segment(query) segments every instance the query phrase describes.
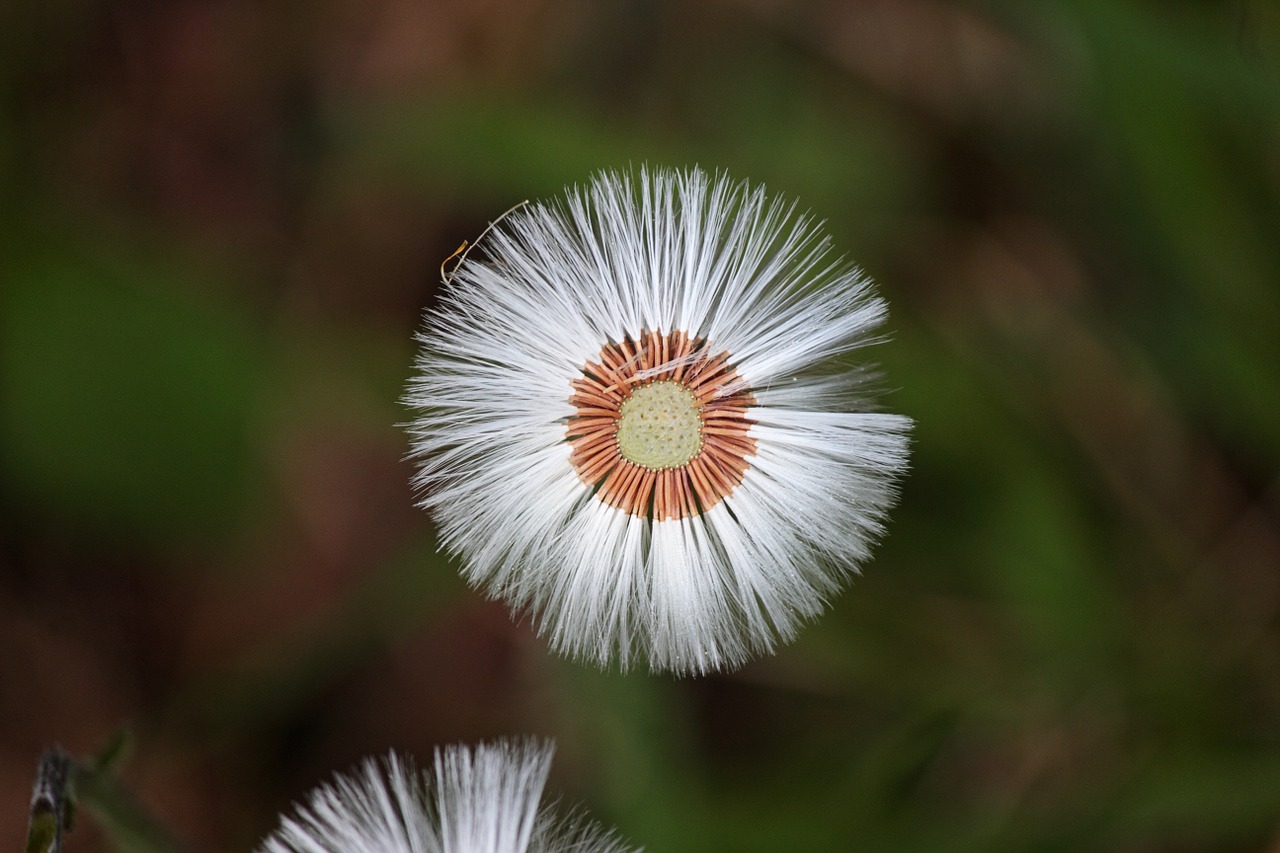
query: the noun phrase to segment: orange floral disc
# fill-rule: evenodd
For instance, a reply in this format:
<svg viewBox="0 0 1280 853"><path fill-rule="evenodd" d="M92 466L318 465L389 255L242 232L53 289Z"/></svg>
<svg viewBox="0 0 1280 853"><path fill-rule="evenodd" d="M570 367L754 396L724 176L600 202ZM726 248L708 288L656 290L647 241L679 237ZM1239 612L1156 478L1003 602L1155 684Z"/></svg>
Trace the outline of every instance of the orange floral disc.
<svg viewBox="0 0 1280 853"><path fill-rule="evenodd" d="M727 351L712 356L706 343L678 330L667 334L651 331L602 347L598 362L587 362L581 378L573 380L570 401L578 411L569 419L566 437L572 448L570 460L579 476L607 504L635 516L661 521L694 516L717 505L741 483L756 447L745 412L755 402L744 381L730 365Z"/></svg>

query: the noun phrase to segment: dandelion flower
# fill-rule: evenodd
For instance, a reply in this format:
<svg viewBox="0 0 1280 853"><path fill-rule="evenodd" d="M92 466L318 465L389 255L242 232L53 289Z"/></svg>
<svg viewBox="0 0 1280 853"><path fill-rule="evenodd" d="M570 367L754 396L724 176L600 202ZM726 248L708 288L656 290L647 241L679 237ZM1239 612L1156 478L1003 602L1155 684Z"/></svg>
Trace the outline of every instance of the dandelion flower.
<svg viewBox="0 0 1280 853"><path fill-rule="evenodd" d="M259 846L258 853L565 853L628 853L633 850L610 833L578 816L558 817L551 809L539 808L554 749L550 743L501 741L479 745L474 752L461 745L435 751L434 772L418 774L411 764L391 754L383 765L369 758L358 776L342 776L312 792L307 805L299 807L295 815L282 817L281 826Z"/></svg>
<svg viewBox="0 0 1280 853"><path fill-rule="evenodd" d="M849 352L872 342L887 310L862 271L830 255L829 241L813 220L759 189L700 171L641 170L637 176L605 172L560 202L525 206L499 222L451 274L439 308L427 320L408 393L421 502L435 517L445 547L459 557L467 581L518 609L527 609L555 651L605 666L646 661L653 671L700 673L736 666L793 638L802 624L818 615L868 556L906 465L908 418L871 409L868 367L850 363Z"/></svg>

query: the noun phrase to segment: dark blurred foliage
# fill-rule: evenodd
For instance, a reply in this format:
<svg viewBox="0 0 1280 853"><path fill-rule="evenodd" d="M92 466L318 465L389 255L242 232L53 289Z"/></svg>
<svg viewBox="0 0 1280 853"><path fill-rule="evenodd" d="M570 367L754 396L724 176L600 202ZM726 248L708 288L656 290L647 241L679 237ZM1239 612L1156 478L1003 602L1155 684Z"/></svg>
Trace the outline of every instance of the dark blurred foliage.
<svg viewBox="0 0 1280 853"><path fill-rule="evenodd" d="M367 754L400 748L427 762L433 745L527 732L559 739L553 787L656 851L1280 851L1280 9L1273 2L803 0L307 0L20 0L0 6L0 845L18 844L38 754L51 742L88 755L127 725L135 736L122 781L193 851L248 850L293 798ZM837 245L877 277L893 309L893 340L875 350L893 390L884 403L917 419L912 472L887 538L864 577L791 646L736 673L695 680L599 673L549 656L530 628L463 586L412 500L400 398L421 310L433 300L442 259L515 201L551 196L599 168L645 163L720 168L794 198L826 220ZM70 851L111 849L101 829L85 817L68 841Z"/></svg>

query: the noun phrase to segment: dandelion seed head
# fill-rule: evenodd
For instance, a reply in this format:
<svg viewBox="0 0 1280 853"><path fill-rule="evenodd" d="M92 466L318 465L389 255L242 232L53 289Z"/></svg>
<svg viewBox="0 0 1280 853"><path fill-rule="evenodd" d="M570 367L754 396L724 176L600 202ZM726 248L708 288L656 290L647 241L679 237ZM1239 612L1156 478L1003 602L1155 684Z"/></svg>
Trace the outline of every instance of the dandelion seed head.
<svg viewBox="0 0 1280 853"><path fill-rule="evenodd" d="M571 853L640 853L612 833L578 813L559 814L542 800L555 746L546 741L506 739L470 747L455 745L436 751L431 771L418 773L411 762L393 753L382 763L367 759L359 773L343 775L311 792L306 803L281 818L280 827L260 843L257 853Z"/></svg>
<svg viewBox="0 0 1280 853"><path fill-rule="evenodd" d="M451 274L440 307L429 317L407 401L417 412L411 427L422 499L468 581L530 615L556 651L606 666L645 663L654 670L696 674L739 665L792 639L868 559L906 468L909 420L871 405L870 368L847 355L878 340L886 308L861 270L830 255L830 238L808 217L758 188L698 170L641 170L636 174L603 173L562 200L524 205L497 224Z"/></svg>

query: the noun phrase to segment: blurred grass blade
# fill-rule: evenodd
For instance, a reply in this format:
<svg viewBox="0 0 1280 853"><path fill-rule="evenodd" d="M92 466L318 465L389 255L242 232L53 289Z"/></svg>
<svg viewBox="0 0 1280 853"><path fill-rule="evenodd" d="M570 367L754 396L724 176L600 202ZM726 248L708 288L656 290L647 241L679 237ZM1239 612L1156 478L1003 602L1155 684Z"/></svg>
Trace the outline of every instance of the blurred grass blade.
<svg viewBox="0 0 1280 853"><path fill-rule="evenodd" d="M182 849L163 827L119 784L112 771L126 751L129 737L124 730L115 736L90 764L76 762L60 747L51 747L42 754L33 788L25 853L63 853L63 834L70 829L78 803L91 812L117 851L124 853L179 853Z"/></svg>

